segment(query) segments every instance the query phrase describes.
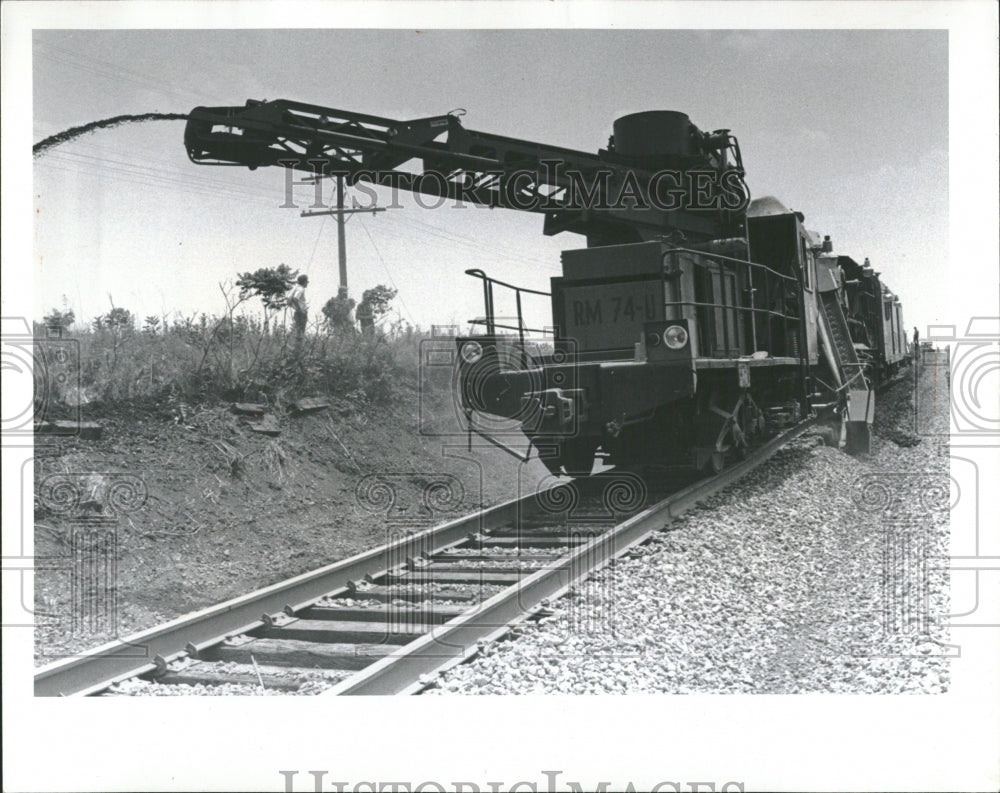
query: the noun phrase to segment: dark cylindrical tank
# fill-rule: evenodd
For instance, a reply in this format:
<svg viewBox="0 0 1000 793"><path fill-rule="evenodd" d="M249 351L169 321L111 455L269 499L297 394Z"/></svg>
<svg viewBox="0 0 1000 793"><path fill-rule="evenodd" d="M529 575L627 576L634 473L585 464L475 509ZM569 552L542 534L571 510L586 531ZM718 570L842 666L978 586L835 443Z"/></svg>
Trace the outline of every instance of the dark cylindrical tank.
<svg viewBox="0 0 1000 793"><path fill-rule="evenodd" d="M615 152L621 157L648 160L666 157L693 156L699 154L693 132L697 130L691 123L687 114L675 111L658 110L635 113L616 119L613 128Z"/></svg>

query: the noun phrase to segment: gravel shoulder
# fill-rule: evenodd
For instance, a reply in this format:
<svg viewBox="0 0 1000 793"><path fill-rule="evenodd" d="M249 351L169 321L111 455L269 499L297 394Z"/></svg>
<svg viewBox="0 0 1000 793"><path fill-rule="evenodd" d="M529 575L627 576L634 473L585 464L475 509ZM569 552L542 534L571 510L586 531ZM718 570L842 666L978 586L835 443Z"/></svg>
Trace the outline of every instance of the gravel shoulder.
<svg viewBox="0 0 1000 793"><path fill-rule="evenodd" d="M553 617L524 627L520 636L495 643L486 653L443 674L432 694L569 693L941 693L949 684L948 636L942 620L949 610L947 574L926 562L948 555L949 452L946 440L912 434L913 383L909 379L881 395L872 453L859 460L805 436L752 474L666 528L642 548L642 557L622 560L595 575L557 605ZM926 432L948 432L948 385L938 379L921 377L921 404L939 406L920 428Z"/></svg>

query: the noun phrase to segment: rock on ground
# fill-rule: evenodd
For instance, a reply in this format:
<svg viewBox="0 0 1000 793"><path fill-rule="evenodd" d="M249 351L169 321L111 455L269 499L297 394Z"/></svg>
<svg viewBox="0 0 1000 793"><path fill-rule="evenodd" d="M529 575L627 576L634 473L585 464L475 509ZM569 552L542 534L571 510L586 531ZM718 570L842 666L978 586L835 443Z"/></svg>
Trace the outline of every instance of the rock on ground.
<svg viewBox="0 0 1000 793"><path fill-rule="evenodd" d="M941 624L949 609L947 572L924 568L924 561L947 555L949 472L948 443L926 434L913 446L909 432L901 446L888 438L890 428L878 427L872 454L860 460L806 437L779 452L768 464L655 535L638 559L624 559L598 573L557 604L556 615L526 629L519 638L495 643L486 653L442 675L430 693L806 693L940 693L948 688L947 630ZM947 382L921 380L922 404L937 405L923 431L947 433ZM911 421L912 382L904 382L880 398L883 414L898 424Z"/></svg>

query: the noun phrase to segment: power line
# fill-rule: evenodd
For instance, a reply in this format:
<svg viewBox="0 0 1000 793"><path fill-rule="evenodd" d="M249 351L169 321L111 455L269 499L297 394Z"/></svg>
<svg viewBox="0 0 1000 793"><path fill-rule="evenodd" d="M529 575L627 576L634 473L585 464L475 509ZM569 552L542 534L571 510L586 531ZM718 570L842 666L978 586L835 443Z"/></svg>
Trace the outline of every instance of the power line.
<svg viewBox="0 0 1000 793"><path fill-rule="evenodd" d="M69 172L85 177L98 177L102 179L112 179L145 186L157 186L175 189L181 192L208 197L230 197L244 202L248 199L261 200L266 195L252 190L239 190L236 185L228 185L224 188L198 182L176 174L163 173L158 174L147 169L129 167L127 163L118 168L109 161L76 153L70 155L53 153L49 155L46 161L40 161L34 164L40 167ZM81 166L76 168L69 165Z"/></svg>
<svg viewBox="0 0 1000 793"><path fill-rule="evenodd" d="M109 155L123 155L120 148L113 149L94 143L89 139L82 139L47 155L49 157L69 156L119 164L131 168L141 168L143 174L159 175L166 172L190 184L212 184L234 189L244 194L259 195L261 191L255 190L245 182L240 182L218 177L219 169L202 169L200 177L193 177L195 172L191 167L179 168L165 163L164 157L141 156L133 149L128 150L128 160L121 160ZM87 153L76 149L82 144L95 153ZM145 166L140 163L150 164Z"/></svg>
<svg viewBox="0 0 1000 793"><path fill-rule="evenodd" d="M457 244L483 251L499 257L505 258L520 262L533 262L552 269L552 262L529 256L513 256L505 253L493 247L480 243L473 239L449 230L411 217L406 218L399 218L403 223L425 227L432 236L437 236Z"/></svg>
<svg viewBox="0 0 1000 793"><path fill-rule="evenodd" d="M435 238L440 241L427 240L425 244L447 246L467 257L470 251L485 251L495 258L509 261L522 268L535 261L540 267L533 268L537 274L537 269L543 269L551 273L559 273L558 267L537 259L523 258L504 253L498 250L484 246L477 246L466 243L423 229L416 229L420 234L430 238ZM398 230L390 228L380 231L412 245L413 240L411 236L403 236Z"/></svg>
<svg viewBox="0 0 1000 793"><path fill-rule="evenodd" d="M325 224L326 219L325 216L321 222L311 255L305 269L307 274L308 274L316 252Z"/></svg>
<svg viewBox="0 0 1000 793"><path fill-rule="evenodd" d="M344 205L345 189L345 183L343 175L337 175L336 179L337 187L337 205L335 209L316 211L304 211L300 213L300 217L306 217L325 216L335 216L338 224L338 245L339 283L338 295L345 298L348 294L346 251L346 218L354 214L369 213L373 214L386 211L384 207L358 208L346 209Z"/></svg>
<svg viewBox="0 0 1000 793"><path fill-rule="evenodd" d="M386 273L396 292L401 304L409 317L411 322L415 325L417 324L414 317L408 308L396 283L387 264L383 258L373 237L365 224L362 222L361 224L373 247L378 258L386 271Z"/></svg>
<svg viewBox="0 0 1000 793"><path fill-rule="evenodd" d="M46 42L36 40L33 44L34 53L41 58L70 67L75 70L117 81L125 80L152 91L185 99L187 102L194 98L196 102L202 98L195 92L189 89L165 86L160 79L137 72L133 68L125 69L106 61L96 58L89 54L82 55Z"/></svg>

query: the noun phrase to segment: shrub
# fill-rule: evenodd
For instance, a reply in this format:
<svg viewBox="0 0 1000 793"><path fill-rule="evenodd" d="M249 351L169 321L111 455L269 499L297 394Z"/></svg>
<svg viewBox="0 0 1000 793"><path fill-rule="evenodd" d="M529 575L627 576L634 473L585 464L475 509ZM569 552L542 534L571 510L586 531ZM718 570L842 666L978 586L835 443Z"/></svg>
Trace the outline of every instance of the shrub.
<svg viewBox="0 0 1000 793"><path fill-rule="evenodd" d="M191 404L224 400L264 401L280 406L303 396L320 394L375 405L388 404L403 383L415 383L416 353L422 333L411 328L406 332L395 331L375 335L352 332L331 335L315 324L307 330L301 342L274 317L233 316L229 303L224 316L163 317L157 324L146 318L144 332L136 332L132 315L124 309L115 309L90 328L71 334L80 344L81 383L90 399L113 405L179 399ZM47 328L38 324L36 334L44 337Z"/></svg>

